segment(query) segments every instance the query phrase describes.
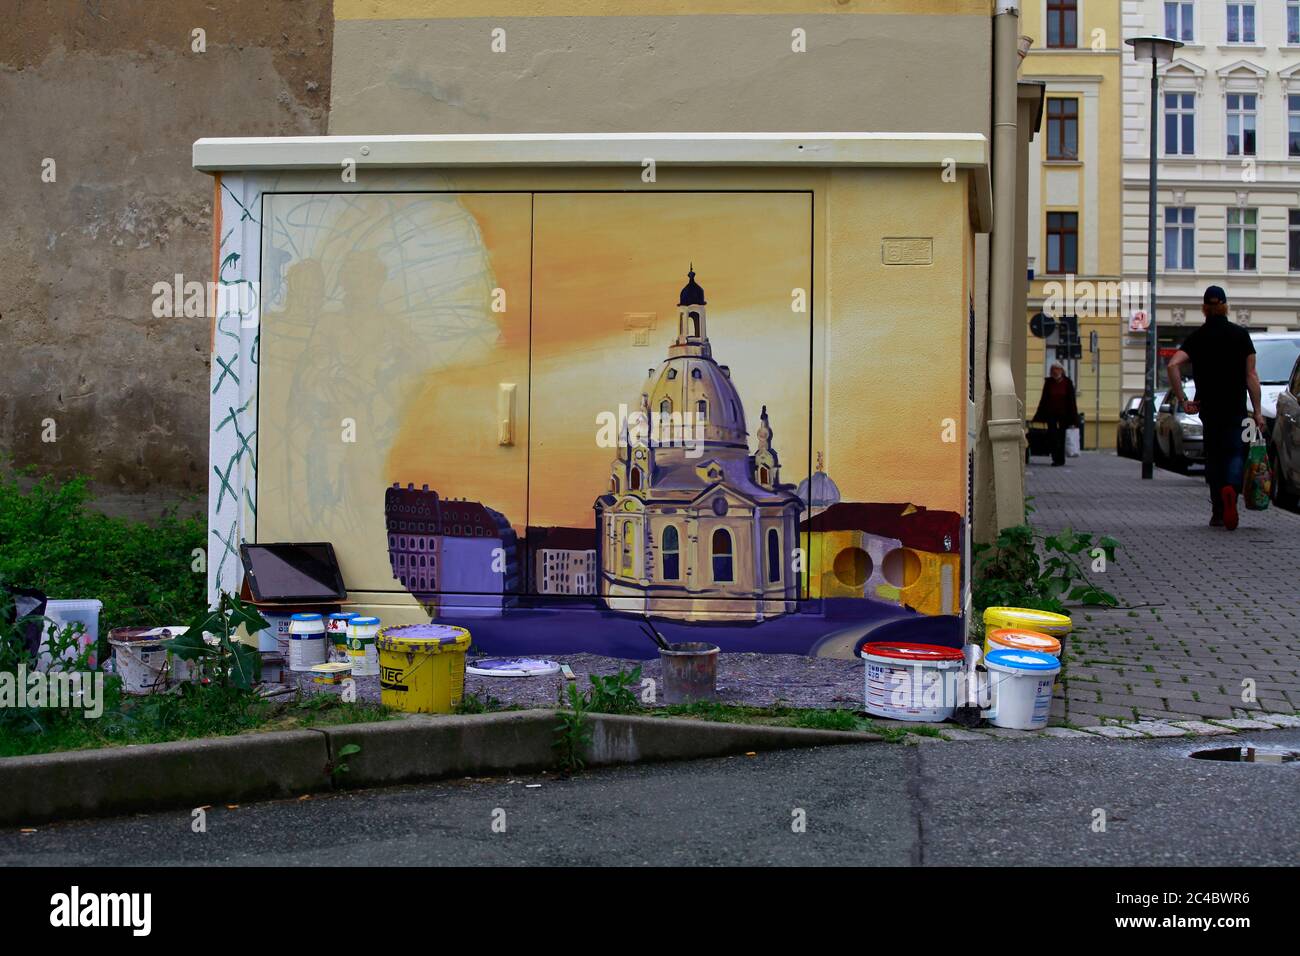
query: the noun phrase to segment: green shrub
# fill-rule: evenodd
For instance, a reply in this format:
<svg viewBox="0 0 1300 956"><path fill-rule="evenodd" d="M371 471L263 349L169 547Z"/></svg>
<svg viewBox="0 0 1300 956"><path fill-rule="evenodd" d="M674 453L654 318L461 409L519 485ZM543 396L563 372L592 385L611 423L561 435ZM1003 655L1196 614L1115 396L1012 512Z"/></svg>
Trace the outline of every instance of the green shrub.
<svg viewBox="0 0 1300 956"><path fill-rule="evenodd" d="M15 585L39 589L53 599L98 598L104 605L100 620L101 643L109 630L117 626L179 624L206 607L206 574L193 570L194 550L205 547L206 527L202 517L180 518L170 511L153 524L106 516L86 507L89 496L85 477L77 477L63 482L40 477L25 491L19 474L0 469L0 577Z"/></svg>

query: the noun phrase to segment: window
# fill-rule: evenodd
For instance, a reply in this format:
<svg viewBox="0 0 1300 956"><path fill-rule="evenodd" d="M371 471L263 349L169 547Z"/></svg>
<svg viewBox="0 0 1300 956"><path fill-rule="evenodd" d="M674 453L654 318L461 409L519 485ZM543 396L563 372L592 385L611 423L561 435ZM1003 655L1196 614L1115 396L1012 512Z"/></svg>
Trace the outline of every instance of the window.
<svg viewBox="0 0 1300 956"><path fill-rule="evenodd" d="M1190 270L1195 268L1195 240L1194 233L1195 211L1193 207L1182 207L1168 206L1165 210L1164 243L1164 265L1167 270Z"/></svg>
<svg viewBox="0 0 1300 956"><path fill-rule="evenodd" d="M629 486L630 490L635 491L640 490L642 486L642 474L640 468L633 467L630 474Z"/></svg>
<svg viewBox="0 0 1300 956"><path fill-rule="evenodd" d="M730 532L725 529L719 528L714 531L712 537L712 566L714 582L726 583L733 580L732 540Z"/></svg>
<svg viewBox="0 0 1300 956"><path fill-rule="evenodd" d="M670 368L667 373L667 379L672 380L676 379L677 375L677 370L674 368Z"/></svg>
<svg viewBox="0 0 1300 956"><path fill-rule="evenodd" d="M1227 154L1231 156L1254 156L1256 145L1256 95L1228 93L1227 98Z"/></svg>
<svg viewBox="0 0 1300 956"><path fill-rule="evenodd" d="M1077 0L1047 0L1047 48L1077 48Z"/></svg>
<svg viewBox="0 0 1300 956"><path fill-rule="evenodd" d="M1074 98L1049 98L1047 102L1047 159L1052 160L1073 160L1078 158L1078 100Z"/></svg>
<svg viewBox="0 0 1300 956"><path fill-rule="evenodd" d="M1257 209L1231 208L1227 210L1227 270L1232 271L1250 271L1256 269L1257 235Z"/></svg>
<svg viewBox="0 0 1300 956"><path fill-rule="evenodd" d="M1048 212L1047 217L1047 273L1054 274L1076 273L1077 269L1078 225L1078 214L1073 212Z"/></svg>
<svg viewBox="0 0 1300 956"><path fill-rule="evenodd" d="M775 528L770 528L767 535L767 550L768 582L777 582L781 581L781 553L779 533Z"/></svg>
<svg viewBox="0 0 1300 956"><path fill-rule="evenodd" d="M629 576L633 573L634 555L633 522L625 519L622 526L621 561L622 575Z"/></svg>
<svg viewBox="0 0 1300 956"><path fill-rule="evenodd" d="M1291 94L1287 96L1288 114L1288 155L1293 157L1300 156L1300 95Z"/></svg>
<svg viewBox="0 0 1300 956"><path fill-rule="evenodd" d="M702 371L697 367L691 368L691 375L692 379L698 380L702 378Z"/></svg>
<svg viewBox="0 0 1300 956"><path fill-rule="evenodd" d="M1165 18L1165 36L1187 42L1193 41L1194 36L1193 17L1194 7L1192 2L1165 2L1164 6Z"/></svg>
<svg viewBox="0 0 1300 956"><path fill-rule="evenodd" d="M1165 155L1193 155L1195 150L1195 93L1166 93L1164 98L1165 104L1165 136L1164 149Z"/></svg>
<svg viewBox="0 0 1300 956"><path fill-rule="evenodd" d="M1288 0L1286 11L1286 41L1288 45L1300 45L1300 0Z"/></svg>
<svg viewBox="0 0 1300 956"><path fill-rule="evenodd" d="M1255 4L1251 2L1229 2L1227 6L1227 42L1232 43L1238 43L1251 44L1255 43Z"/></svg>
<svg viewBox="0 0 1300 956"><path fill-rule="evenodd" d="M680 543L679 534L675 526L669 525L663 530L661 548L662 578L666 580L678 580L680 576Z"/></svg>
<svg viewBox="0 0 1300 956"><path fill-rule="evenodd" d="M702 399L697 402L697 417L699 421L703 422L708 420L708 409L707 402Z"/></svg>
<svg viewBox="0 0 1300 956"><path fill-rule="evenodd" d="M1300 272L1300 209L1292 209L1288 211L1289 220L1288 237L1288 270L1294 272Z"/></svg>
<svg viewBox="0 0 1300 956"><path fill-rule="evenodd" d="M666 398L661 401L659 409L661 416L670 416L672 411L672 403L670 399Z"/></svg>

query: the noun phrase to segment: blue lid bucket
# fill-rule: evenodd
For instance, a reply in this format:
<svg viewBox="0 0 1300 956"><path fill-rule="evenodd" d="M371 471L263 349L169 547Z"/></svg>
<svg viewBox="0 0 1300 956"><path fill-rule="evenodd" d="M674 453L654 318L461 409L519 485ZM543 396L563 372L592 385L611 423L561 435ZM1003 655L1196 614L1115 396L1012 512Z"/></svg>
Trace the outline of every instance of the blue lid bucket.
<svg viewBox="0 0 1300 956"><path fill-rule="evenodd" d="M987 666L1010 671L1041 672L1059 670L1060 662L1056 657L1042 652L1016 649L1000 649L989 652L984 659Z"/></svg>

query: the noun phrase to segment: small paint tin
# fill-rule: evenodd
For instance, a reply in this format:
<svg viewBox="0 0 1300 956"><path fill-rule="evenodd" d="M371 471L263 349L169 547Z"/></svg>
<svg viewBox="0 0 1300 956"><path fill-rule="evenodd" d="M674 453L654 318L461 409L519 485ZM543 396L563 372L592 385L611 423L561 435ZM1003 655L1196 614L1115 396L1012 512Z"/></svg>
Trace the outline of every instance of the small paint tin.
<svg viewBox="0 0 1300 956"><path fill-rule="evenodd" d="M331 662L316 665L311 668L312 681L317 684L330 685L340 685L352 675L352 665L345 663Z"/></svg>

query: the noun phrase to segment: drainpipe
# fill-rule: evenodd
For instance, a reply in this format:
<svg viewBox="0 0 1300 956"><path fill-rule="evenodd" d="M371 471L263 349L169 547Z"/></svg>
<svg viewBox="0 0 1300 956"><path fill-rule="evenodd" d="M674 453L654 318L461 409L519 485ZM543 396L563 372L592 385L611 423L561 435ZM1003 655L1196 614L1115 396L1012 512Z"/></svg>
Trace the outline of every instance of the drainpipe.
<svg viewBox="0 0 1300 956"><path fill-rule="evenodd" d="M998 0L993 25L993 221L991 243L988 371L990 406L987 428L992 447L997 525L999 529L1024 524L1023 450L1024 444L1023 410L1016 391L1012 368L1013 303L1016 284L1014 268L1016 190L1018 155L1017 96L1019 10L1012 0Z"/></svg>

